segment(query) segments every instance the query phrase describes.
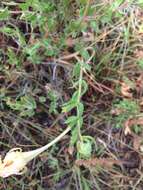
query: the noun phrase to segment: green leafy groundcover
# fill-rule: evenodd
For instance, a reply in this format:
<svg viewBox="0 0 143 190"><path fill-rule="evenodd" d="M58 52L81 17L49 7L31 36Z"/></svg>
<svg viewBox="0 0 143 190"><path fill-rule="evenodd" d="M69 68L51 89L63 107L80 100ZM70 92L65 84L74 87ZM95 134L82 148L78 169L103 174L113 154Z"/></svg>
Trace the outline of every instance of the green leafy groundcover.
<svg viewBox="0 0 143 190"><path fill-rule="evenodd" d="M114 189L124 190L133 189L142 189L143 184L142 179L142 153L140 148L142 144L142 122L134 122L138 120L142 121L142 109L143 86L142 82L143 58L143 50L142 46L143 28L142 20L143 10L143 0L114 0L109 1L103 0L98 1L88 0L20 0L10 1L4 0L0 2L0 134L1 154L3 155L12 148L18 147L25 151L33 150L44 145L53 140L59 135L69 126L71 131L63 137L60 142L51 147L48 152L45 152L36 159L29 163L29 170L22 176L15 176L4 179L0 178L1 184L0 188L8 190L13 189L17 190L21 189L25 190L34 189L42 190L47 189L91 190ZM134 121L133 126L129 126L129 121ZM127 127L129 131L129 134L124 133Z"/></svg>

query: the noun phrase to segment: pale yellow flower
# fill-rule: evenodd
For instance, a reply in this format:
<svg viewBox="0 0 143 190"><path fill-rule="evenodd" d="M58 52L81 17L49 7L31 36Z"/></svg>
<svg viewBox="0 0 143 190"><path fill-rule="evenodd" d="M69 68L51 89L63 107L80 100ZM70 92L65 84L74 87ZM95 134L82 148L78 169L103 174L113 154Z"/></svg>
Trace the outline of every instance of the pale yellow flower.
<svg viewBox="0 0 143 190"><path fill-rule="evenodd" d="M44 146L35 150L34 150L27 152L21 152L23 151L19 148L16 148L12 149L8 152L3 160L3 162L1 158L0 159L0 177L6 178L12 175L21 175L26 172L27 168L26 166L29 161L30 161L41 153L46 150L51 146L57 142L66 134L70 131L70 127L69 127L64 131L57 137L51 142Z"/></svg>

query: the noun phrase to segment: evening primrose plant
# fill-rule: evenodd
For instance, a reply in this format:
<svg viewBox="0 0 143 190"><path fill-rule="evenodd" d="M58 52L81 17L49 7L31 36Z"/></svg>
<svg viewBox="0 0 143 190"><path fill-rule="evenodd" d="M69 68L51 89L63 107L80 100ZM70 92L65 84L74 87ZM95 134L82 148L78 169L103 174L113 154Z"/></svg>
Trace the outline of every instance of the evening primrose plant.
<svg viewBox="0 0 143 190"><path fill-rule="evenodd" d="M88 51L84 49L81 50L83 51L79 51L82 57L81 61L78 57L74 57L77 59L77 62L73 70L73 88L75 88L76 89L70 100L63 105L63 112L67 113L73 110L77 111L76 112L76 114L68 117L65 123L71 127L71 143L70 141L71 146L72 146L76 145L77 149L77 157L80 158L88 158L91 156L92 150L92 145L94 141L94 139L90 136L83 136L81 133L81 129L83 125L83 119L84 105L82 101L82 97L86 92L88 88L88 86L86 82L83 77L83 73L86 72L90 72L90 67L89 62L92 58L93 54L90 56Z"/></svg>
<svg viewBox="0 0 143 190"><path fill-rule="evenodd" d="M19 98L21 99L13 101L11 98L7 97L5 99L6 104L13 110L18 111L20 115L21 116L25 117L28 116L30 117L34 115L35 114L35 110L37 106L36 103L35 99L31 96L30 95L26 95L21 97Z"/></svg>
<svg viewBox="0 0 143 190"><path fill-rule="evenodd" d="M51 142L44 146L40 148L31 151L25 152L23 152L21 148L14 148L12 149L8 152L3 160L0 157L0 176L4 178L8 177L12 175L20 175L24 174L27 170L27 164L33 159L53 145L57 142L65 135L71 130L71 145L75 145L76 143L77 151L77 157L80 158L88 158L91 156L92 150L92 145L94 141L93 137L87 136L83 136L81 133L81 129L83 125L83 116L84 106L81 99L87 90L88 86L86 82L83 78L83 73L90 70L88 63L91 58L86 50L83 55L86 59L86 64L82 59L80 62L79 58L76 58L78 61L73 70L73 86L76 90L69 101L63 105L63 112L68 112L74 109L76 109L76 115L68 117L65 123L68 125L67 129L63 131L60 135ZM8 98L7 104L12 108L18 110L21 108L25 108L27 100L26 97L22 97L16 104L12 103Z"/></svg>

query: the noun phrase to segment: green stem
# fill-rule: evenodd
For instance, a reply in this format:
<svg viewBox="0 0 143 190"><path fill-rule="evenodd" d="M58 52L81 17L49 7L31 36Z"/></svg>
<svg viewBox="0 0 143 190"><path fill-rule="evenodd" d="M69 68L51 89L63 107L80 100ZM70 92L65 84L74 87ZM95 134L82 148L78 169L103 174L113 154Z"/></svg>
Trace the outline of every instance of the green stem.
<svg viewBox="0 0 143 190"><path fill-rule="evenodd" d="M79 83L78 93L78 97L77 104L79 104L81 100L82 85L83 71L82 66L80 66L80 70ZM78 127L78 132L79 138L82 142L82 137L80 128L81 128L80 120L78 119L77 125ZM79 119L80 117L80 113L77 105L77 115Z"/></svg>

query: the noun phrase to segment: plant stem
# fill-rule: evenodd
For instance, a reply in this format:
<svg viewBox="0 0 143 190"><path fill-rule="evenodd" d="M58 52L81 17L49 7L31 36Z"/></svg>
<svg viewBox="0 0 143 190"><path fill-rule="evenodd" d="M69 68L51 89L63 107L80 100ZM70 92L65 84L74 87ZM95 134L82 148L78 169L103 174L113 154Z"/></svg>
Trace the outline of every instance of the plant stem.
<svg viewBox="0 0 143 190"><path fill-rule="evenodd" d="M26 159L28 159L25 161L29 162L30 161L37 156L43 152L56 143L60 140L62 139L60 138L63 138L71 129L71 127L67 127L63 132L52 141L46 145L35 150L34 150L27 152L26 151L25 158ZM25 153L24 151L23 154Z"/></svg>
<svg viewBox="0 0 143 190"><path fill-rule="evenodd" d="M80 70L79 83L78 94L77 107L77 111L78 119L77 123L78 127L78 132L79 138L82 142L82 137L80 127L81 129L80 119L79 121L80 116L80 112L78 108L78 106L81 100L81 94L82 88L82 84L83 72L82 65L80 65Z"/></svg>

